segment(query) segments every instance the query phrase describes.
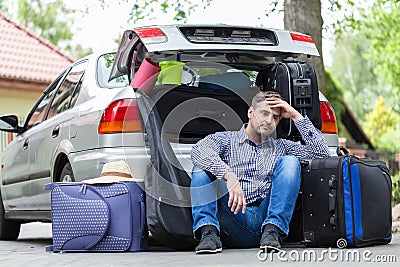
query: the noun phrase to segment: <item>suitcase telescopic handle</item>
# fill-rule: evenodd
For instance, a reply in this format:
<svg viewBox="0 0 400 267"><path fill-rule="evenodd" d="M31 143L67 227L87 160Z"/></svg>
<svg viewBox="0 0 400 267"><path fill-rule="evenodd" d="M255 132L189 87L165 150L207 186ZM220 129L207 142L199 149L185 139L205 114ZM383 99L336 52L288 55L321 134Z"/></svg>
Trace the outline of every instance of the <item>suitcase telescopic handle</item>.
<svg viewBox="0 0 400 267"><path fill-rule="evenodd" d="M336 177L335 175L331 175L330 180L329 178L328 184L330 191L328 195L328 200L329 210L332 215L330 218L330 224L333 229L337 229L337 215L336 217L337 209L337 200L336 195L337 191L337 184Z"/></svg>

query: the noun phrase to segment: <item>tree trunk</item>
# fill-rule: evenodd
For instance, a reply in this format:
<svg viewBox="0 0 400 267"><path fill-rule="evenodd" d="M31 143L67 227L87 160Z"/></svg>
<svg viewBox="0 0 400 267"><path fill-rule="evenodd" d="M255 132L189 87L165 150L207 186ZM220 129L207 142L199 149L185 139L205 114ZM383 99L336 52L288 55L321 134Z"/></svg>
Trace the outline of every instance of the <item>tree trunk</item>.
<svg viewBox="0 0 400 267"><path fill-rule="evenodd" d="M320 57L314 57L307 59L315 68L317 76L319 90L325 93L325 73L322 54L322 28L323 22L321 14L321 0L284 0L284 26L286 30L295 31L310 35L313 39L320 54Z"/></svg>

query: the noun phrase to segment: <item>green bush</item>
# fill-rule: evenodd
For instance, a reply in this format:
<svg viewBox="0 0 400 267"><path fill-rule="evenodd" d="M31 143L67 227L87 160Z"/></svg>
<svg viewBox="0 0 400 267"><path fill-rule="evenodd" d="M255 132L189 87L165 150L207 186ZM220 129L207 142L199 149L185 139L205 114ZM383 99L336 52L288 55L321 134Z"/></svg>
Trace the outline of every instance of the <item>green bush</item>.
<svg viewBox="0 0 400 267"><path fill-rule="evenodd" d="M392 205L394 206L399 203L400 203L400 173L399 171L396 175L392 176Z"/></svg>

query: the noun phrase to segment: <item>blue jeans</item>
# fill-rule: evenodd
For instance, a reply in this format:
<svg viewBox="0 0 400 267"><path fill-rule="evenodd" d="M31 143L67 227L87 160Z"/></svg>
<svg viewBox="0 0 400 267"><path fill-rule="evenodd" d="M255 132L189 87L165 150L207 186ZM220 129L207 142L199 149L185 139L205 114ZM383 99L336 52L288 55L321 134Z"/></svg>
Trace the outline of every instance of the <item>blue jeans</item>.
<svg viewBox="0 0 400 267"><path fill-rule="evenodd" d="M241 211L235 215L228 206L229 195L227 190L226 181L217 179L210 173L195 166L192 171L191 191L192 213L194 221L193 230L195 237L199 239L199 229L205 225L213 225L218 229L224 246L229 247L258 247L261 237L263 225L272 224L276 226L280 229L282 237L286 236L289 231L289 225L293 212L300 187L301 176L300 173L300 162L295 156L284 156L278 160L275 167L271 185L270 194L266 197L257 205L250 205L246 207L246 211L243 215Z"/></svg>

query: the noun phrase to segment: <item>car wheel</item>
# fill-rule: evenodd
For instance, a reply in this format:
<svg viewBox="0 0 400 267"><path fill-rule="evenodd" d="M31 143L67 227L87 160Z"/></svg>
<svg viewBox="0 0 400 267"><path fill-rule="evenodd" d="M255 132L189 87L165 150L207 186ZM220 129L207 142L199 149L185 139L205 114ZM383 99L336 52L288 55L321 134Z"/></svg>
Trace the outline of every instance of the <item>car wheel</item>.
<svg viewBox="0 0 400 267"><path fill-rule="evenodd" d="M3 203L0 195L0 240L15 240L18 238L20 230L21 223L16 221L7 220L4 218L5 213Z"/></svg>
<svg viewBox="0 0 400 267"><path fill-rule="evenodd" d="M66 163L63 168L60 175L59 180L61 182L74 182L75 180L71 165L70 163Z"/></svg>

